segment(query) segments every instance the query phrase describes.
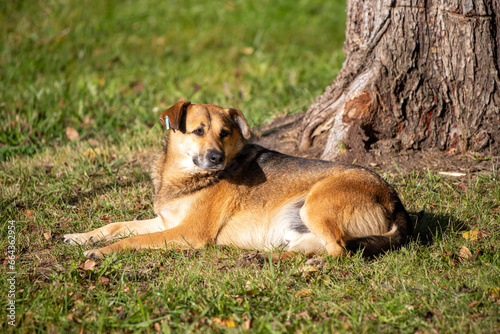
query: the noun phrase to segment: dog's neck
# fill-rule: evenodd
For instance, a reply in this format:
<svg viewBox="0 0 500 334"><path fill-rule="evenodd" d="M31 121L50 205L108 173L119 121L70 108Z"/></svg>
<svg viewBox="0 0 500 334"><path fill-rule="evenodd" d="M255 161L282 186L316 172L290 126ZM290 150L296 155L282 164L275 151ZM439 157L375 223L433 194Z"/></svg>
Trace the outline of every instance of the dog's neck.
<svg viewBox="0 0 500 334"><path fill-rule="evenodd" d="M156 174L153 178L155 189L155 195L164 198L174 199L185 196L211 186L219 182L222 171L210 171L195 173L186 172L181 169L172 158L173 153L170 147L170 133L164 137L162 144L162 152L153 169L153 173Z"/></svg>
<svg viewBox="0 0 500 334"><path fill-rule="evenodd" d="M155 194L164 198L166 197L173 199L185 196L212 186L224 180L230 180L231 183L245 183L260 182L262 177L258 170L252 172L244 177L237 177L245 169L247 165L256 159L261 152L262 148L248 143L245 143L239 155L235 157L227 163L225 169L216 171L205 171L194 173L185 172L180 169L172 159L174 155L170 146L169 134L163 139L163 150L162 155L157 164L157 170L160 171L161 182L155 183Z"/></svg>

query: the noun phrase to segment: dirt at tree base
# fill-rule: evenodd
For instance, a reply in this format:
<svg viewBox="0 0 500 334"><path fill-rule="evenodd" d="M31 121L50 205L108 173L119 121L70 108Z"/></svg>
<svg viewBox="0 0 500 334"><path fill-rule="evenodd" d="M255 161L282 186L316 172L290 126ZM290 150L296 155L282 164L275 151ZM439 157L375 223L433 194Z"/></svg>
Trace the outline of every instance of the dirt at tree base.
<svg viewBox="0 0 500 334"><path fill-rule="evenodd" d="M407 175L413 171L429 171L461 178L467 178L482 173L493 173L498 171L500 157L489 155L477 155L469 153L457 154L452 151L445 152L436 149L418 150L403 150L397 151L391 147L391 143L388 141L378 147L367 151L360 149L347 148L335 161L346 163L352 163L376 170ZM253 130L254 142L269 149L295 156L320 159L327 141L327 133L317 136L310 148L304 151L299 151L299 141L302 129L304 113L294 115L277 117L271 122Z"/></svg>

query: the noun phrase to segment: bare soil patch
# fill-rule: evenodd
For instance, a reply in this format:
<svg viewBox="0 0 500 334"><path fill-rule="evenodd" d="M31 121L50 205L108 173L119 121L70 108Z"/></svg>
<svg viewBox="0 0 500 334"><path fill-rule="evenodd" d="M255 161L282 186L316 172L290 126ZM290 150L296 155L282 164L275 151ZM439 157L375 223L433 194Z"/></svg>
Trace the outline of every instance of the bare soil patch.
<svg viewBox="0 0 500 334"><path fill-rule="evenodd" d="M354 148L347 148L343 154L335 160L339 162L353 163L373 169L405 174L415 171L431 171L454 177L465 177L484 172L488 173L495 172L498 167L499 157L488 155L476 155L471 153L459 154L453 151L445 152L436 149L418 150L402 150L398 151L389 148L391 143L382 143L378 147L367 151ZM321 158L328 134L324 133L315 139L311 148L305 151L300 151L298 147L304 113L294 115L277 117L270 123L254 129L255 143L274 150L287 154L309 158Z"/></svg>

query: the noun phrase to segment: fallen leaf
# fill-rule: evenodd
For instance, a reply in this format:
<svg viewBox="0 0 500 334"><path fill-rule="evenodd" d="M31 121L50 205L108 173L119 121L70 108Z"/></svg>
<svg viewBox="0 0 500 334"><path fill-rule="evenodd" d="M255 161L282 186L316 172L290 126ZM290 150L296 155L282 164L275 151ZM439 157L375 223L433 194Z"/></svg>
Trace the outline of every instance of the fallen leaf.
<svg viewBox="0 0 500 334"><path fill-rule="evenodd" d="M102 276L100 277L99 277L98 281L103 284L105 285L109 285L108 284L110 280L109 278Z"/></svg>
<svg viewBox="0 0 500 334"><path fill-rule="evenodd" d="M34 218L35 212L34 210L29 209L25 209L24 212L23 212L26 217L30 220Z"/></svg>
<svg viewBox="0 0 500 334"><path fill-rule="evenodd" d="M307 319L311 319L311 318L307 311L306 311L296 314L296 317L299 318Z"/></svg>
<svg viewBox="0 0 500 334"><path fill-rule="evenodd" d="M492 287L487 290L488 298L491 300L500 300L500 287L496 286L494 287Z"/></svg>
<svg viewBox="0 0 500 334"><path fill-rule="evenodd" d="M260 264L261 265L263 264L265 260L263 255L258 252L253 252L251 253L245 253L240 256L236 261L236 264L241 266L242 265Z"/></svg>
<svg viewBox="0 0 500 334"><path fill-rule="evenodd" d="M463 238L470 241L480 240L482 239L490 236L490 234L484 230L470 230L472 231L468 231L462 234L462 238Z"/></svg>
<svg viewBox="0 0 500 334"><path fill-rule="evenodd" d="M479 304L479 301L476 300L472 302L468 305L469 308L473 308Z"/></svg>
<svg viewBox="0 0 500 334"><path fill-rule="evenodd" d="M50 232L46 232L43 234L46 240L50 240L52 236L52 233Z"/></svg>
<svg viewBox="0 0 500 334"><path fill-rule="evenodd" d="M252 47L245 47L241 48L240 52L246 55L250 55L253 54L254 50Z"/></svg>
<svg viewBox="0 0 500 334"><path fill-rule="evenodd" d="M299 297L308 296L312 294L312 291L310 290L304 289L295 294L295 297Z"/></svg>
<svg viewBox="0 0 500 334"><path fill-rule="evenodd" d="M66 135L70 141L74 141L78 140L79 136L79 134L77 130L71 127L67 127L66 130Z"/></svg>
<svg viewBox="0 0 500 334"><path fill-rule="evenodd" d="M67 315L66 318L71 321L73 322L77 322L78 324L79 320L73 313L71 313Z"/></svg>
<svg viewBox="0 0 500 334"><path fill-rule="evenodd" d="M247 330L249 330L251 327L252 323L252 319L248 319L244 321L243 328Z"/></svg>
<svg viewBox="0 0 500 334"><path fill-rule="evenodd" d="M98 140L94 139L92 139L92 138L88 140L88 144L95 147L95 146L99 146L100 144L100 142Z"/></svg>
<svg viewBox="0 0 500 334"><path fill-rule="evenodd" d="M462 246L459 251L458 255L460 259L465 260L467 260L471 258L472 257L472 253L470 251L466 246Z"/></svg>
<svg viewBox="0 0 500 334"><path fill-rule="evenodd" d="M78 268L82 269L83 270L88 270L93 271L95 267L96 263L94 260L88 259L86 261L79 264Z"/></svg>
<svg viewBox="0 0 500 334"><path fill-rule="evenodd" d="M101 156L102 155L102 151L98 148L93 148L95 149L89 148L88 149L84 151L83 155L89 159L89 160L94 161L97 157L97 155Z"/></svg>
<svg viewBox="0 0 500 334"><path fill-rule="evenodd" d="M299 268L299 270L300 272L305 273L310 273L317 272L319 270L317 266L311 265L305 265Z"/></svg>
<svg viewBox="0 0 500 334"><path fill-rule="evenodd" d="M229 319L221 318L216 317L212 319L213 322L225 327L229 328L236 327L236 324L233 318L233 317L230 316Z"/></svg>

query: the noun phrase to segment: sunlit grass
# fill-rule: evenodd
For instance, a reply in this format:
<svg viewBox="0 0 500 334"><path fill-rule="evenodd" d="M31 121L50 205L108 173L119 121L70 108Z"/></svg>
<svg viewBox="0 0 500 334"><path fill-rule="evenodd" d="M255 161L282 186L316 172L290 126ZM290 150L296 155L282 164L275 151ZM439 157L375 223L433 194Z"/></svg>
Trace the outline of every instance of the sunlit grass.
<svg viewBox="0 0 500 334"><path fill-rule="evenodd" d="M0 140L0 152L4 157L16 153L32 153L37 149L64 142L66 126L75 128L83 138L96 138L117 143L147 132L156 123L158 112L181 99L241 108L252 125L259 125L277 113L292 113L304 110L334 78L343 61L342 44L344 36L344 5L342 0L326 2L310 1L169 1L148 0L144 1L84 1L4 2L0 14L0 31L3 37L0 46L0 109L2 113Z"/></svg>

